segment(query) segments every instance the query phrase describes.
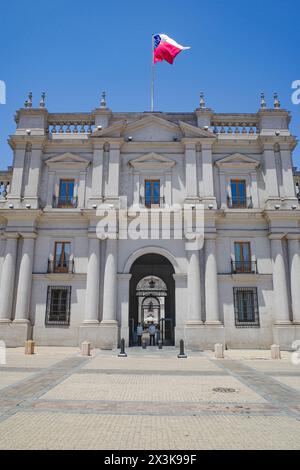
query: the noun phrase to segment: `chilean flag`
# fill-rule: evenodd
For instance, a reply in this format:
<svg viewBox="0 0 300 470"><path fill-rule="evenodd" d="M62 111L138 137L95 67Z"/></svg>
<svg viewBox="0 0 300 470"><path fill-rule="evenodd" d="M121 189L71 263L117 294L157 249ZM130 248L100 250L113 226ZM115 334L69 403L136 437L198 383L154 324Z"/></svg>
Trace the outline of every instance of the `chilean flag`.
<svg viewBox="0 0 300 470"><path fill-rule="evenodd" d="M153 61L154 63L166 60L169 64L173 64L174 58L183 50L191 49L189 47L185 47L177 43L176 41L164 34L153 35L154 42Z"/></svg>

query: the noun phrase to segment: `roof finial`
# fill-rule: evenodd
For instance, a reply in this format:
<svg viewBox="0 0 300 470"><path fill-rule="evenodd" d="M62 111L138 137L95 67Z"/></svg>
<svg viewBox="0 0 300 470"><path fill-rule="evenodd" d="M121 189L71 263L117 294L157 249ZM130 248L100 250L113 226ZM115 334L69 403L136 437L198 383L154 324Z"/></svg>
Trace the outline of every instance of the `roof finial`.
<svg viewBox="0 0 300 470"><path fill-rule="evenodd" d="M202 91L200 94L200 108L203 109L205 108L205 105L204 94Z"/></svg>
<svg viewBox="0 0 300 470"><path fill-rule="evenodd" d="M278 98L278 94L276 91L274 94L274 108L276 109L280 108L281 105L279 100Z"/></svg>
<svg viewBox="0 0 300 470"><path fill-rule="evenodd" d="M103 91L101 97L100 107L102 108L106 108L106 93L107 92Z"/></svg>
<svg viewBox="0 0 300 470"><path fill-rule="evenodd" d="M41 97L40 103L39 104L40 108L44 108L45 107L45 103L46 93L44 92L42 92Z"/></svg>
<svg viewBox="0 0 300 470"><path fill-rule="evenodd" d="M262 109L266 108L265 94L262 92L261 95L261 107Z"/></svg>
<svg viewBox="0 0 300 470"><path fill-rule="evenodd" d="M29 92L28 95L28 99L25 101L24 106L25 104L25 108L31 108L32 106L32 92Z"/></svg>

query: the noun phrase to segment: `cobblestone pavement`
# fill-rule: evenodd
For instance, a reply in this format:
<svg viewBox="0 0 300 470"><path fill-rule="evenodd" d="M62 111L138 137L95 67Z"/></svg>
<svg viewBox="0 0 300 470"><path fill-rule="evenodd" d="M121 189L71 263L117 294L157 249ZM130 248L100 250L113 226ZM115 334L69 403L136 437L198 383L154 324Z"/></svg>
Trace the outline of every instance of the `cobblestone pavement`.
<svg viewBox="0 0 300 470"><path fill-rule="evenodd" d="M212 352L188 352L188 359L178 359L175 348L167 348L160 352L157 348L137 349L127 349L128 358L119 358L116 351L104 351L94 350L90 358L81 357L77 348L40 347L34 356L25 356L23 348L7 350L7 364L0 367L0 449L151 449L300 449L300 366L292 365L290 352L283 352L281 360L270 360L270 351L226 351L224 359L216 360Z"/></svg>

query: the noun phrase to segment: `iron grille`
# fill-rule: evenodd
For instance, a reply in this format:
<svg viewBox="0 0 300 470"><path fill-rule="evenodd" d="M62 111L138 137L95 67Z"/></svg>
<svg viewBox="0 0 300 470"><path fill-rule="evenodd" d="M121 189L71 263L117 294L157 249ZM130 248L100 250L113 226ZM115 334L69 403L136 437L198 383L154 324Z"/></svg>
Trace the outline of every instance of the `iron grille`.
<svg viewBox="0 0 300 470"><path fill-rule="evenodd" d="M59 286L48 286L46 312L45 325L51 325L70 326L70 312L71 290L71 286L67 286L63 287Z"/></svg>
<svg viewBox="0 0 300 470"><path fill-rule="evenodd" d="M232 274L238 274L249 273L256 274L257 272L257 262L255 261L235 261L231 260L231 270Z"/></svg>
<svg viewBox="0 0 300 470"><path fill-rule="evenodd" d="M257 292L257 288L244 287L246 288L233 288L234 294L235 323L236 327L260 327L259 316L258 299Z"/></svg>
<svg viewBox="0 0 300 470"><path fill-rule="evenodd" d="M245 197L241 196L229 197L228 195L227 200L227 204L228 208L237 209L251 209L253 208L253 204L252 197Z"/></svg>
<svg viewBox="0 0 300 470"><path fill-rule="evenodd" d="M77 195L76 197L61 196L57 197L53 196L53 208L65 208L69 209L70 208L77 208L78 206L78 199Z"/></svg>

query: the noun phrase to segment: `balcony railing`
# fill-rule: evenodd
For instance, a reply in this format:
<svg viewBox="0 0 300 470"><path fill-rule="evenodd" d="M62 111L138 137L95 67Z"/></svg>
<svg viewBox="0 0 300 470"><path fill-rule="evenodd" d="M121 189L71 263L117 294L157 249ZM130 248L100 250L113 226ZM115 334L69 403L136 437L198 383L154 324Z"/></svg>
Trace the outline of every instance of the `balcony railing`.
<svg viewBox="0 0 300 470"><path fill-rule="evenodd" d="M245 274L249 273L253 274L257 274L257 261L237 261L231 260L231 273L234 274Z"/></svg>
<svg viewBox="0 0 300 470"><path fill-rule="evenodd" d="M160 198L154 197L141 197L140 200L140 204L147 208L159 208L164 206L165 202L165 198L163 197L158 197Z"/></svg>
<svg viewBox="0 0 300 470"><path fill-rule="evenodd" d="M251 209L253 208L253 204L252 197L229 197L228 195L227 200L227 204L228 208L237 209Z"/></svg>
<svg viewBox="0 0 300 470"><path fill-rule="evenodd" d="M47 273L49 273L74 274L75 271L74 266L74 259L70 259L67 263L65 263L61 266L54 261L55 260L48 259L48 264Z"/></svg>
<svg viewBox="0 0 300 470"><path fill-rule="evenodd" d="M78 197L60 197L62 196L57 197L53 196L53 208L77 208L78 206Z"/></svg>

